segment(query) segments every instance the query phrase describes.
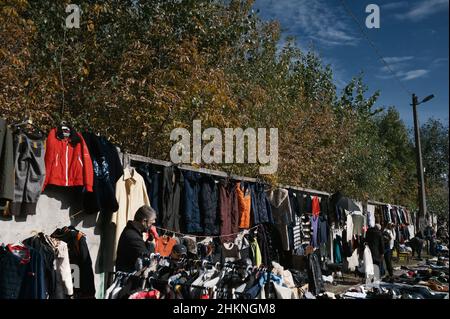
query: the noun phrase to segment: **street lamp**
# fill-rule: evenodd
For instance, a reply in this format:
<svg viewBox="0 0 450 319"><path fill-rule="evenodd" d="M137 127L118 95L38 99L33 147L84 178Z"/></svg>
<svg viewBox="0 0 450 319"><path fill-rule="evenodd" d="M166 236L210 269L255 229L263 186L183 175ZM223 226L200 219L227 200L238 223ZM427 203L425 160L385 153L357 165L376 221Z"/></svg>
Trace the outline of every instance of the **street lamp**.
<svg viewBox="0 0 450 319"><path fill-rule="evenodd" d="M425 187L424 182L424 173L422 157L421 151L421 147L418 116L417 113L417 106L430 100L434 97L434 95L430 95L425 98L419 103L417 97L414 93L412 96L412 101L414 121L415 138L416 154L416 162L417 172L419 183L418 194L419 192L419 213L416 219L416 226L417 230L420 230L419 218L422 216L425 216L427 208L426 207Z"/></svg>

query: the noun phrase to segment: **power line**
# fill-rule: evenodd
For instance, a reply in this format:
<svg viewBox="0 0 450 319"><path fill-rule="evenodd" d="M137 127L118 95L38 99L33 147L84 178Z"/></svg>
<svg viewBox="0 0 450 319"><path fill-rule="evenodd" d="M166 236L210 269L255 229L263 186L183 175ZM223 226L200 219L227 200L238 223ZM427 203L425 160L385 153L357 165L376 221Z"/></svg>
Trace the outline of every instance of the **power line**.
<svg viewBox="0 0 450 319"><path fill-rule="evenodd" d="M351 18L355 21L359 28L359 30L363 36L368 42L369 44L373 49L380 60L386 67L386 68L393 76L398 82L403 90L409 95L413 94L408 89L393 70L389 64L384 58L380 51L377 47L369 37L365 31L364 27L350 9L347 5L344 0L339 0L342 5L344 9Z"/></svg>

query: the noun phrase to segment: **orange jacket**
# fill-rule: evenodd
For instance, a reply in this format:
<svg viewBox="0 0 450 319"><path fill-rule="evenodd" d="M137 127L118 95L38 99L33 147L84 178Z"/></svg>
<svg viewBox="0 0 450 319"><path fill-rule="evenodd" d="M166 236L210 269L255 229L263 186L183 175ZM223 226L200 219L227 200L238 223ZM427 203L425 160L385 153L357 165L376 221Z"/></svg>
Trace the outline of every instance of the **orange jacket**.
<svg viewBox="0 0 450 319"><path fill-rule="evenodd" d="M248 188L244 190L241 189L241 183L237 182L239 183L236 183L236 192L238 199L239 212L240 212L239 228L246 229L250 228L250 219L251 201L251 197L250 192ZM247 196L246 194L245 196L244 191L248 192Z"/></svg>

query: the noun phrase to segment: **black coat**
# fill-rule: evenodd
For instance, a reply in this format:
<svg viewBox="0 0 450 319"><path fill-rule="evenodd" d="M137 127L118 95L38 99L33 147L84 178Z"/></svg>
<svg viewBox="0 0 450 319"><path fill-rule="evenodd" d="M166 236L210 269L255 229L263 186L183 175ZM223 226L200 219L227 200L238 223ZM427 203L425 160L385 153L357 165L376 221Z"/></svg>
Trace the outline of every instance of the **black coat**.
<svg viewBox="0 0 450 319"><path fill-rule="evenodd" d="M117 211L118 205L115 195L115 187L116 183L123 173L123 170L117 150L113 144L109 142L106 138L98 136L92 133L84 132L83 137L87 145L93 163L94 173L94 183L93 188L94 192L86 192L84 198L84 210L89 213L95 213L98 211L104 212L104 213Z"/></svg>
<svg viewBox="0 0 450 319"><path fill-rule="evenodd" d="M38 236L34 236L24 240L23 243L28 246L33 248L40 253L43 259L43 264L45 273L46 285L47 290L51 298L53 297L56 289L56 272L54 268L55 253L52 247L46 243L41 232Z"/></svg>
<svg viewBox="0 0 450 319"><path fill-rule="evenodd" d="M377 264L379 264L384 253L384 244L382 235L381 231L380 231L375 228L369 228L366 234L366 241L370 249L372 256L373 262Z"/></svg>
<svg viewBox="0 0 450 319"><path fill-rule="evenodd" d="M95 290L93 266L85 235L72 226L57 229L51 236L52 237L66 242L68 246L70 264L78 265L80 277L79 283L80 287L78 288L74 287L74 295L76 299L83 298L95 298Z"/></svg>
<svg viewBox="0 0 450 319"><path fill-rule="evenodd" d="M135 268L136 262L138 258L149 253L149 249L143 239L142 235L144 231L143 227L140 223L133 221L128 221L127 225L123 231L120 237L117 250L116 269L117 271L132 272L136 270Z"/></svg>

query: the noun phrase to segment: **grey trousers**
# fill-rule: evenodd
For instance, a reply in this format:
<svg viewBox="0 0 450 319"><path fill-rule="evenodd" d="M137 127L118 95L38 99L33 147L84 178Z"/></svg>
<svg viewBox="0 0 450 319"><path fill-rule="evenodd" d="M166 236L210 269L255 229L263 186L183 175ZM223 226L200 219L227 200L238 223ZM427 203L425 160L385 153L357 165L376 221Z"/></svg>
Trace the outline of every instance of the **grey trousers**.
<svg viewBox="0 0 450 319"><path fill-rule="evenodd" d="M43 136L36 136L19 131L14 134L14 158L15 176L14 199L11 208L11 214L16 216L21 215L34 215L36 212L36 205L40 195L45 178L45 141Z"/></svg>

